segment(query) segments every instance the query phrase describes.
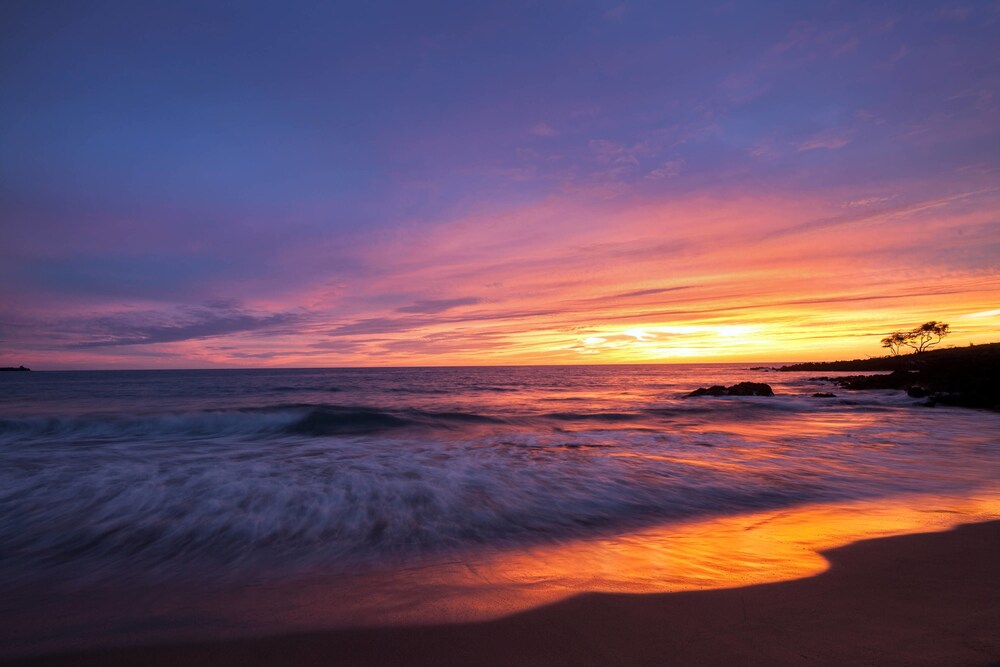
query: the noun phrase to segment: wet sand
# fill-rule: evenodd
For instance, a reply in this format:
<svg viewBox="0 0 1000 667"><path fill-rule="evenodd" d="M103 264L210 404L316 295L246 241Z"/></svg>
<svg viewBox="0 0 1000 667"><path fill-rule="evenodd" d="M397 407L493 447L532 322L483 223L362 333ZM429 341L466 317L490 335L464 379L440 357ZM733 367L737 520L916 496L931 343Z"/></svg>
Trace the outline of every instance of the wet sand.
<svg viewBox="0 0 1000 667"><path fill-rule="evenodd" d="M951 531L868 540L824 552L832 568L807 579L722 590L642 595L586 594L494 621L479 623L342 630L197 644L120 649L35 658L10 664L95 665L331 665L672 664L988 664L1000 662L1000 521L963 526Z"/></svg>

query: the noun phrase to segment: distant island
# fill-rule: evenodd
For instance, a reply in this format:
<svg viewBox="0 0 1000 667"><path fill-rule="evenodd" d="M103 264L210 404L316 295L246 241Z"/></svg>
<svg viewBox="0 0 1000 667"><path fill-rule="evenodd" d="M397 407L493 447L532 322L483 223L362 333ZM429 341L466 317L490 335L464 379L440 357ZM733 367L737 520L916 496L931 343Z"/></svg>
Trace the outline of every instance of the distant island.
<svg viewBox="0 0 1000 667"><path fill-rule="evenodd" d="M30 371L30 369L22 365L17 367L0 367L0 372L7 371Z"/></svg>
<svg viewBox="0 0 1000 667"><path fill-rule="evenodd" d="M845 361L802 363L779 367L774 370L788 372L815 371L823 372L864 371L891 371L887 374L873 375L858 375L821 378L849 390L874 389L897 389L906 391L913 398L927 398L927 405L945 405L1000 410L1000 342L981 345L928 351L911 354Z"/></svg>

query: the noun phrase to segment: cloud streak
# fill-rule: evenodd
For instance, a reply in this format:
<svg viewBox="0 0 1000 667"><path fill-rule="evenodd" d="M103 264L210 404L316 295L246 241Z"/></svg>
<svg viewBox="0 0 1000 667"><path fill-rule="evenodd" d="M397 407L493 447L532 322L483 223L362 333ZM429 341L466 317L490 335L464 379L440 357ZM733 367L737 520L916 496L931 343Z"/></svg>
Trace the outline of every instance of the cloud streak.
<svg viewBox="0 0 1000 667"><path fill-rule="evenodd" d="M411 305L398 308L398 312L405 313L409 313L430 314L439 313L459 307L468 305L472 305L480 303L481 299L477 297L462 297L450 299L427 299L418 301Z"/></svg>
<svg viewBox="0 0 1000 667"><path fill-rule="evenodd" d="M877 354L879 333L934 319L951 320L958 345L995 337L1000 289L1000 170L996 33L982 9L954 11L856 3L729 5L718 11L692 4L552 5L527 13L503 6L447 12L400 3L392 12L373 12L364 4L276 14L252 5L234 19L206 8L218 31L194 29L189 12L134 3L115 8L24 10L0 26L0 43L11 45L0 72L9 101L0 111L0 364L42 368L654 362L676 360L796 359ZM157 22L164 34L153 51L136 43L134 27Z"/></svg>
<svg viewBox="0 0 1000 667"><path fill-rule="evenodd" d="M69 348L84 349L194 341L243 334L271 335L288 330L303 321L302 315L290 313L257 314L230 307L218 308L205 307L184 309L175 313L128 313L105 315L90 320L71 322L66 328L77 331L87 339L69 344Z"/></svg>

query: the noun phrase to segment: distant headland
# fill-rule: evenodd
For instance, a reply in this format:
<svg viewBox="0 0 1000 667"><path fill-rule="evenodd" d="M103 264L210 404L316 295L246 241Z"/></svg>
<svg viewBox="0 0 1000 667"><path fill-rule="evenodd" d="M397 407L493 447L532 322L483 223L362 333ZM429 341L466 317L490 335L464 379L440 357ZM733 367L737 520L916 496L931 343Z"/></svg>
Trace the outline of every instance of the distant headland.
<svg viewBox="0 0 1000 667"><path fill-rule="evenodd" d="M0 372L11 371L30 371L30 369L22 365L17 367L0 367Z"/></svg>
<svg viewBox="0 0 1000 667"><path fill-rule="evenodd" d="M927 405L945 405L1000 410L1000 356L1000 342L981 345L928 351L911 354L845 361L802 363L784 366L774 370L781 371L892 371L885 375L858 375L822 378L849 390L876 389L903 389L913 398L927 398Z"/></svg>

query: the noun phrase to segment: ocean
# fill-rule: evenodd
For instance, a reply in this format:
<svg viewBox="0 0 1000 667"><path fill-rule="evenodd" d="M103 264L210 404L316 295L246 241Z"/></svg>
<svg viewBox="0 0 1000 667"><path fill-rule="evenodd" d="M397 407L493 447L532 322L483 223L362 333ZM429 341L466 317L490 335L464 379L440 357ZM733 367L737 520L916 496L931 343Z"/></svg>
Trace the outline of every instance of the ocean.
<svg viewBox="0 0 1000 667"><path fill-rule="evenodd" d="M90 634L77 601L108 596L108 609L121 609L121 599L176 597L172 613L188 605L196 591L236 591L322 579L349 598L350 582L390 571L380 582L430 567L481 562L499 553L520 554L575 544L609 544L644 531L822 506L888 506L902 498L992 498L1000 475L1000 414L954 408L924 408L900 391L842 391L808 372L786 373L736 364L613 366L61 372L0 373L0 593L7 599L0 620L21 648L81 645L77 640ZM774 397L684 397L695 388L741 381L768 382ZM392 596L393 584L383 584L377 596L368 589L367 610L420 604ZM227 615L214 608L186 624L186 632ZM76 622L41 621L56 607ZM114 628L107 613L101 629Z"/></svg>

